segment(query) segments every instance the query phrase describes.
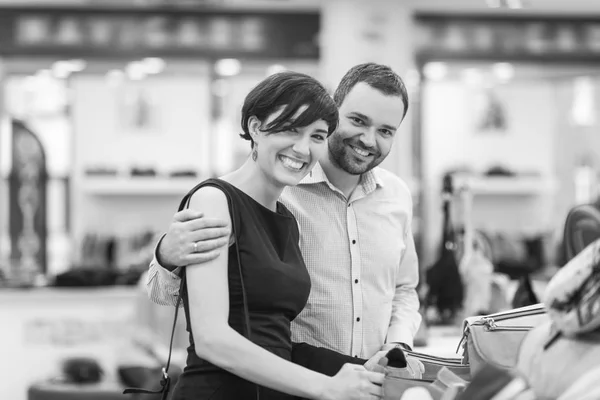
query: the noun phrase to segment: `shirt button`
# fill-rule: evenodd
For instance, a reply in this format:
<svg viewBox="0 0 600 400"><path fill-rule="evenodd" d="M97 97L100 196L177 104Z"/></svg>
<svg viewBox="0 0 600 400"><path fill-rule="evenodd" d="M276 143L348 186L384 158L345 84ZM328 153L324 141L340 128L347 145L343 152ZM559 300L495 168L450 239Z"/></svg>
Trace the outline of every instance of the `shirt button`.
<svg viewBox="0 0 600 400"><path fill-rule="evenodd" d="M356 240L352 240L352 244L356 244Z"/></svg>
<svg viewBox="0 0 600 400"><path fill-rule="evenodd" d="M360 317L357 317L356 321L359 322L360 322Z"/></svg>
<svg viewBox="0 0 600 400"><path fill-rule="evenodd" d="M360 281L358 279L355 279L355 284L356 284Z"/></svg>

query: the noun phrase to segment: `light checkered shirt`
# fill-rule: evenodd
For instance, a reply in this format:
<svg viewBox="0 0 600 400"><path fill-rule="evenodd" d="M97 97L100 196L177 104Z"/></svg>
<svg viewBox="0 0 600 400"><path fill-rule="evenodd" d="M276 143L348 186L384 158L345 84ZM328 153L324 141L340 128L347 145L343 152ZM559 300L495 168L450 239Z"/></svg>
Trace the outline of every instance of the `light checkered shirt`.
<svg viewBox="0 0 600 400"><path fill-rule="evenodd" d="M375 354L385 343L400 342L412 346L414 337L421 321L418 296L415 289L418 282L418 263L411 229L412 203L410 192L404 182L389 171L377 168L362 175L360 184L348 199L328 181L321 167L317 164L310 174L297 186L285 188L280 200L296 217L300 231L300 245L312 282L311 292L305 308L292 323L292 340L325 347L345 354L368 358ZM151 263L147 287L149 295L154 302L167 305L175 305L179 284L177 270L172 273L160 267L155 260Z"/></svg>

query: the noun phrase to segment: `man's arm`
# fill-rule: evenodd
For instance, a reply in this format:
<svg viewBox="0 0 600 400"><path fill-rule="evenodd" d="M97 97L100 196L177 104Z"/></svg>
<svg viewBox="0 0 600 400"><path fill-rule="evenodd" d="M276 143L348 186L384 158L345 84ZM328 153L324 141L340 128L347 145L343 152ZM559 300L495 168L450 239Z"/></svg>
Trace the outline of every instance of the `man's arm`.
<svg viewBox="0 0 600 400"><path fill-rule="evenodd" d="M161 242L163 238L158 243L154 258L149 265L149 270L146 285L147 294L151 301L159 305L174 306L176 305L181 281L179 274L181 268L176 268L173 272L166 269L158 262L156 254Z"/></svg>
<svg viewBox="0 0 600 400"><path fill-rule="evenodd" d="M419 312L419 299L416 289L419 279L418 260L411 228L410 223L405 233L405 239L406 249L398 267L395 296L394 297L392 307L392 313L386 343L401 343L407 345L412 348L414 338L420 325L422 317Z"/></svg>
<svg viewBox="0 0 600 400"><path fill-rule="evenodd" d="M205 218L202 213L190 209L186 209L175 214L167 232L159 241L156 247L154 257L149 266L148 280L146 284L148 295L153 302L160 305L175 306L179 293L180 281L179 274L180 268L193 264L201 264L215 259L229 242L230 230L226 221L215 219Z"/></svg>

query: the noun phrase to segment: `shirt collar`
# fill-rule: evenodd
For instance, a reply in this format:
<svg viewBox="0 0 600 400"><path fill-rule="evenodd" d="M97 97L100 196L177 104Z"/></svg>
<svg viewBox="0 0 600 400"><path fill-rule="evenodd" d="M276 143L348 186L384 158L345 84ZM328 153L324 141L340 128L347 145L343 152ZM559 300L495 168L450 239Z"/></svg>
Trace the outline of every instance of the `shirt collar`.
<svg viewBox="0 0 600 400"><path fill-rule="evenodd" d="M374 168L361 175L359 183L366 194L373 192L378 187L383 187L383 181L380 176L378 168ZM301 180L300 185L308 185L321 183L325 183L332 188L334 187L328 179L319 162L313 168L305 178Z"/></svg>

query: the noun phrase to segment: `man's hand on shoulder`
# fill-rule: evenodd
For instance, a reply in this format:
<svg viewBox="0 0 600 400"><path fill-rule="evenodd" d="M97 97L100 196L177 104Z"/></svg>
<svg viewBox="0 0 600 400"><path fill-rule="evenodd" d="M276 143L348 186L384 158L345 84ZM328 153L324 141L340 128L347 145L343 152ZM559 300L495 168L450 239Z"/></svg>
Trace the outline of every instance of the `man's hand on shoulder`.
<svg viewBox="0 0 600 400"><path fill-rule="evenodd" d="M160 265L171 271L179 267L207 262L215 259L229 242L230 232L227 221L205 217L203 213L190 209L185 209L175 214L166 234L159 243L156 253L156 258Z"/></svg>

